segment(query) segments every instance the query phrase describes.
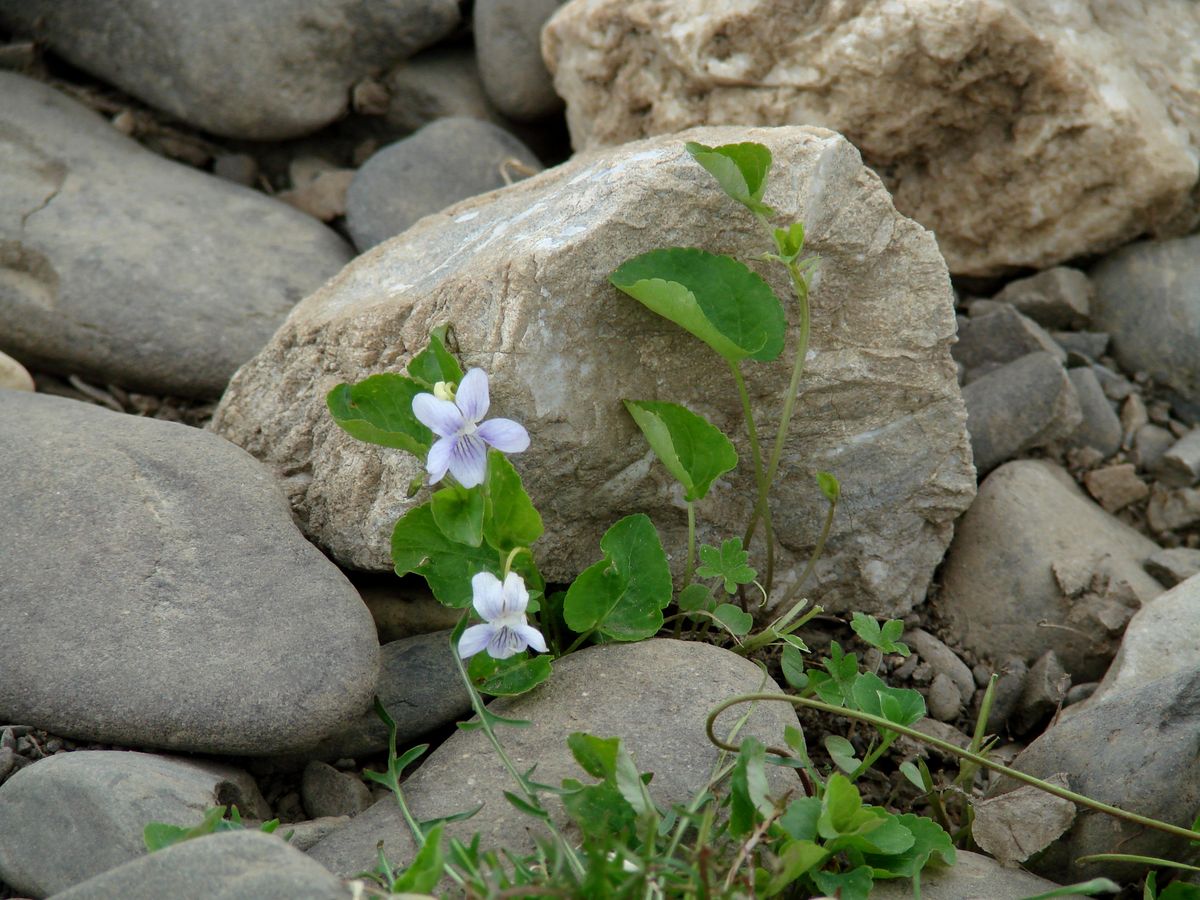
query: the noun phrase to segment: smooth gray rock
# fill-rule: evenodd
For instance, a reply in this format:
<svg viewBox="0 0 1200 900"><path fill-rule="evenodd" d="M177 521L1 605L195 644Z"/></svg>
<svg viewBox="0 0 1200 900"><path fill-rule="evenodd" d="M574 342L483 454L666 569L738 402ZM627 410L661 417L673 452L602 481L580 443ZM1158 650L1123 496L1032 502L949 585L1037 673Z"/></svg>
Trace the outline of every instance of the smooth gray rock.
<svg viewBox="0 0 1200 900"><path fill-rule="evenodd" d="M1089 446L1100 452L1104 458L1110 457L1120 449L1123 437L1123 430L1120 420L1105 394L1095 373L1089 366L1066 370L1076 392L1083 420L1069 437L1068 442L1075 446Z"/></svg>
<svg viewBox="0 0 1200 900"><path fill-rule="evenodd" d="M563 0L476 0L473 16L473 28L479 69L487 95L504 114L517 121L534 121L561 110L564 103L554 90L553 80L542 57L540 36L542 27L561 4Z"/></svg>
<svg viewBox="0 0 1200 900"><path fill-rule="evenodd" d="M1034 352L1008 363L966 385L962 391L968 414L968 427L976 468L981 473L987 472L1019 453L1070 436L1083 420L1080 402L1073 383L1055 356L1046 352Z"/></svg>
<svg viewBox="0 0 1200 900"><path fill-rule="evenodd" d="M512 168L510 159L536 173L542 170L539 160L516 137L492 123L469 117L454 117L436 120L410 137L387 146L366 161L355 176L347 194L347 226L356 245L362 252L404 231L421 218L461 200L505 186L505 171L512 180L520 180L531 172Z"/></svg>
<svg viewBox="0 0 1200 900"><path fill-rule="evenodd" d="M956 853L956 863L952 866L933 865L921 872L920 883L922 900L1020 900L1056 889L1059 885L1017 868L1006 867L987 856L959 849ZM871 900L910 900L913 896L912 882L906 879L876 881L871 892ZM1072 894L1067 897L1080 897L1085 895Z"/></svg>
<svg viewBox="0 0 1200 900"><path fill-rule="evenodd" d="M977 303L972 306L972 315L960 328L958 341L951 349L952 357L967 370L969 382L973 371L993 365L1012 362L1030 353L1045 352L1052 354L1060 363L1066 363L1066 353L1042 327L1007 304L998 304L994 311L978 316L974 314Z"/></svg>
<svg viewBox="0 0 1200 900"><path fill-rule="evenodd" d="M1200 755L1196 754L1200 725L1200 668L1193 667L1129 690L1112 691L1101 700L1093 700L1076 707L1022 752L1013 763L1015 768L1042 778L1058 772L1068 772L1070 789L1103 802L1188 828L1200 807ZM1127 864L1097 863L1080 866L1073 861L1082 855L1115 852L1185 860L1188 842L1081 807L1073 828L1040 858L1029 862L1029 867L1041 874L1068 882L1104 875L1120 881L1139 876L1142 870ZM1019 782L1003 778L995 793L1004 793L1017 787Z"/></svg>
<svg viewBox="0 0 1200 900"><path fill-rule="evenodd" d="M315 819L329 817L354 816L370 805L372 801L370 790L364 782L353 774L341 771L323 762L311 760L303 771L301 785L301 797L306 812Z"/></svg>
<svg viewBox="0 0 1200 900"><path fill-rule="evenodd" d="M922 629L911 629L905 632L902 639L921 659L932 667L935 672L945 674L955 686L963 703L969 702L974 693L975 685L971 671L961 659L942 641L930 633Z"/></svg>
<svg viewBox="0 0 1200 900"><path fill-rule="evenodd" d="M1164 453L1155 469L1155 473L1164 484L1173 487L1190 487L1200 481L1200 428L1196 428L1181 438Z"/></svg>
<svg viewBox="0 0 1200 900"><path fill-rule="evenodd" d="M1144 564L1147 572L1166 587L1170 588L1200 573L1200 549L1180 547L1161 550L1148 558Z"/></svg>
<svg viewBox="0 0 1200 900"><path fill-rule="evenodd" d="M1107 352L1112 337L1107 332L1085 331L1051 331L1051 337L1068 355L1068 363L1071 364L1072 354L1077 354L1087 360L1089 364L1093 363Z"/></svg>
<svg viewBox="0 0 1200 900"><path fill-rule="evenodd" d="M433 731L470 716L470 698L460 680L448 642L448 631L419 635L385 644L380 649L380 672L375 692L397 724L399 745L408 746ZM320 759L355 758L381 752L388 748L388 729L375 712L373 702L369 700L357 720L328 738L305 755Z"/></svg>
<svg viewBox="0 0 1200 900"><path fill-rule="evenodd" d="M493 713L533 722L528 728L500 728L499 737L519 771L536 764L537 780L556 786L566 777L591 781L574 760L565 743L571 732L583 731L601 737L621 737L639 771L655 773L648 791L662 808L688 801L706 782L719 754L704 734L706 712L735 693L778 690L752 662L706 643L655 639L636 643L597 645L557 661L552 677L526 696L498 699L488 706ZM431 754L404 784L405 798L418 820L448 815L484 804L479 814L467 821L448 824L445 834L465 840L478 830L485 848L504 846L523 852L532 849L533 819L511 807L501 793L516 788L482 731L458 732ZM407 862L414 853L412 838L393 798L389 795L309 850L311 857L346 878L374 865L378 840L393 864ZM760 703L739 735L777 744L785 726L797 721L790 703ZM793 773L772 766L769 776L773 796L799 786ZM717 734L725 734L744 709L740 708L718 719ZM567 819L555 799L545 802L560 825Z"/></svg>
<svg viewBox="0 0 1200 900"><path fill-rule="evenodd" d="M351 579L375 621L381 644L386 644L419 635L453 628L461 616L461 611L444 606L434 598L425 581L419 576L412 575L398 579L393 572L384 574L366 573L350 573Z"/></svg>
<svg viewBox="0 0 1200 900"><path fill-rule="evenodd" d="M369 702L377 676L378 646L371 617L345 576L296 530L284 495L270 472L249 455L215 435L169 422L115 413L91 404L23 392L0 391L0 510L0 721L27 723L62 736L126 745L251 755L274 754L307 748L356 718Z"/></svg>
<svg viewBox="0 0 1200 900"><path fill-rule="evenodd" d="M957 718L963 707L963 702L960 692L952 679L943 672L938 672L934 677L928 688L927 696L929 715L942 722L951 722Z"/></svg>
<svg viewBox="0 0 1200 900"><path fill-rule="evenodd" d="M0 352L0 389L27 391L31 392L35 390L35 385L32 377L28 371L21 363L6 354Z"/></svg>
<svg viewBox="0 0 1200 900"><path fill-rule="evenodd" d="M1094 289L1086 274L1079 270L1063 266L1057 266L1027 278L1021 278L1009 283L994 299L1012 304L1016 309L1045 328L1078 330L1088 325Z"/></svg>
<svg viewBox="0 0 1200 900"><path fill-rule="evenodd" d="M386 67L443 38L460 23L457 0L377 0L367 4L352 0L255 0L210 0L200 3L127 0L0 0L0 23L32 33L73 64L192 125L223 136L256 140L279 140L313 132L345 113L353 84L370 72Z"/></svg>
<svg viewBox="0 0 1200 900"><path fill-rule="evenodd" d="M423 52L393 67L382 80L390 93L385 117L386 124L399 133L412 133L438 119L453 117L469 117L501 123L505 120L485 92L474 54L469 47L439 46Z"/></svg>
<svg viewBox="0 0 1200 900"><path fill-rule="evenodd" d="M1042 461L1020 460L1001 466L981 484L978 497L960 521L943 569L943 588L938 603L949 637L982 657L996 660L1015 654L1030 664L1050 648L1077 682L1099 677L1116 651L1125 624L1140 605L1161 593L1161 586L1146 574L1141 565L1159 546L1086 499L1065 470Z"/></svg>
<svg viewBox="0 0 1200 900"><path fill-rule="evenodd" d="M333 232L297 210L257 192L167 160L142 148L83 106L39 82L0 71L0 263L0 349L38 369L81 376L150 393L206 398L219 397L234 370L264 345L296 302L337 272L352 256L350 248Z"/></svg>
<svg viewBox="0 0 1200 900"><path fill-rule="evenodd" d="M249 775L238 769L213 763L141 753L114 751L79 751L47 757L21 770L0 788L0 880L23 892L40 897L59 892L147 853L142 832L151 821L191 827L199 822L208 807L235 804L246 819L267 819L271 811Z"/></svg>
<svg viewBox="0 0 1200 900"><path fill-rule="evenodd" d="M182 842L108 871L55 896L55 900L155 900L344 900L350 900L352 893L337 877L277 836L247 830L215 834Z"/></svg>
<svg viewBox="0 0 1200 900"><path fill-rule="evenodd" d="M1011 730L1016 734L1025 735L1044 724L1063 704L1071 684L1071 677L1066 673L1053 650L1047 650L1029 669L1024 681L1023 690L1013 717L1010 721Z"/></svg>
<svg viewBox="0 0 1200 900"><path fill-rule="evenodd" d="M1147 424L1138 429L1134 437L1133 446L1134 456L1137 464L1141 469L1153 472L1165 453L1175 443L1176 438L1168 429L1152 424Z"/></svg>
<svg viewBox="0 0 1200 900"><path fill-rule="evenodd" d="M1200 289L1200 235L1169 240L1136 242L1111 254L1090 271L1096 292L1092 319L1098 327L1113 334L1113 351L1124 368L1130 372L1143 371L1151 375L1158 385L1172 392L1176 412L1192 424L1200 423Z"/></svg>

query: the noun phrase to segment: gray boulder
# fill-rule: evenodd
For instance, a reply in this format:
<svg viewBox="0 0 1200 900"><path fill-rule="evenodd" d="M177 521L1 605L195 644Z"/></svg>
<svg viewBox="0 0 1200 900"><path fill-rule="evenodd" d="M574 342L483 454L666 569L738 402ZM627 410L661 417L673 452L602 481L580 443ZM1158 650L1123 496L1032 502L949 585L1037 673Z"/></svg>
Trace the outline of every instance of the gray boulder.
<svg viewBox="0 0 1200 900"><path fill-rule="evenodd" d="M119 414L88 404L37 394L0 390L0 510L0 721L26 723L62 736L123 745L251 755L281 753L310 746L361 715L375 687L379 649L371 617L345 576L297 532L280 488L266 468L235 446L211 434L173 423Z"/></svg>
<svg viewBox="0 0 1200 900"><path fill-rule="evenodd" d="M215 834L182 842L112 869L55 896L55 900L163 900L348 900L355 895L336 876L278 837L254 831L240 831Z"/></svg>
<svg viewBox="0 0 1200 900"><path fill-rule="evenodd" d="M710 644L659 639L633 643L600 645L562 658L550 679L529 694L488 704L493 713L534 723L522 728L500 727L499 738L518 770L524 772L536 763L536 780L556 787L566 777L592 782L575 761L566 744L569 734L582 731L601 737L620 737L639 771L655 774L648 790L662 809L687 801L707 783L719 753L705 735L705 717L710 709L734 694L779 690L753 663ZM502 792L517 789L481 730L452 734L404 783L405 798L418 821L448 815L484 804L478 816L448 825L445 833L465 841L479 831L485 850L503 846L522 853L533 849L534 820L507 803ZM310 856L346 878L374 865L379 840L392 864L409 861L416 849L393 796L386 797L310 849ZM759 703L739 735L778 745L785 726L797 724L794 708L785 703ZM792 771L770 767L771 790L775 797L800 785ZM717 735L724 735L746 708L739 708L718 719ZM565 813L552 797L545 804L560 825L567 821Z"/></svg>
<svg viewBox="0 0 1200 900"><path fill-rule="evenodd" d="M1077 330L1089 324L1091 301L1095 291L1088 278L1082 271L1064 266L1058 266L1032 276L1011 281L994 299L1011 303L1015 308L1044 327Z"/></svg>
<svg viewBox="0 0 1200 900"><path fill-rule="evenodd" d="M279 140L313 132L345 113L353 84L370 72L397 62L449 34L460 22L457 0L380 0L366 4L349 0L259 0L253 3L225 0L193 3L147 0L0 0L0 24L32 33L71 63L192 125L223 136L259 140Z"/></svg>
<svg viewBox="0 0 1200 900"><path fill-rule="evenodd" d="M489 369L494 414L520 419L532 435L531 449L513 459L547 526L534 551L547 579L568 580L596 560L598 538L620 517L638 509L651 515L670 549L685 547L687 528L676 485L641 437L620 398L662 399L686 404L731 435L744 460L749 457L739 402L727 367L710 349L611 287L606 276L625 260L653 248L688 244L750 259L766 250L759 222L727 198L685 151L684 142L762 141L773 151L777 169L766 198L784 219L804 219L809 247L822 259L814 288L811 352L773 496L781 589L797 576L816 539L826 505L812 478L816 470L832 471L845 486L830 540L809 591L826 608L902 616L920 601L974 487L962 403L949 350L955 328L949 282L931 233L897 214L883 186L844 139L825 129L703 129L577 157L556 169L433 215L363 257L300 306L266 349L238 373L211 426L283 473L312 473L291 483L293 505L308 534L340 560L358 569L390 570L390 535L395 522L415 501L404 499L408 483L423 470L415 457L354 442L332 422L323 398L335 384L402 367L437 325L452 323L467 364ZM750 514L754 479L746 465L717 483L700 506L700 540L718 542ZM777 416L791 374L781 362L747 367L749 390L759 422ZM775 267L761 269L780 296L787 296L786 276ZM682 573L682 552L672 563Z"/></svg>
<svg viewBox="0 0 1200 900"><path fill-rule="evenodd" d="M81 105L41 83L0 70L0 272L0 349L39 369L83 376L145 392L203 398L219 397L233 371L263 346L296 302L338 271L352 252L336 234L297 210L249 189L167 160L146 150Z"/></svg>
<svg viewBox="0 0 1200 900"><path fill-rule="evenodd" d="M1007 867L985 855L958 849L954 866L932 866L921 873L920 884L920 895L923 900L1020 900L1057 889L1059 885L1017 868ZM871 900L909 900L913 895L912 882L906 878L888 881L877 881L871 891ZM1085 895L1071 894L1064 897L1081 897Z"/></svg>
<svg viewBox="0 0 1200 900"><path fill-rule="evenodd" d="M540 36L543 25L561 4L563 0L476 0L473 15L473 25L478 63L485 90L492 101L504 114L517 121L530 121L542 118L563 108L562 100L555 92L552 78L542 57Z"/></svg>
<svg viewBox="0 0 1200 900"><path fill-rule="evenodd" d="M393 67L383 79L389 95L384 121L393 138L416 131L438 119L452 117L469 117L501 123L505 120L485 93L474 54L469 47L451 46L438 46L423 52Z"/></svg>
<svg viewBox="0 0 1200 900"><path fill-rule="evenodd" d="M47 757L21 770L0 788L0 880L23 892L40 897L57 893L147 853L142 831L151 821L184 826L196 825L210 806L235 804L244 818L263 820L271 813L250 776L238 769L213 763L132 752L108 751L80 751Z"/></svg>
<svg viewBox="0 0 1200 900"><path fill-rule="evenodd" d="M1142 564L1159 546L1106 512L1082 494L1065 470L1042 461L1020 460L1000 467L981 483L978 498L960 521L943 570L943 588L938 603L950 635L975 654L997 661L1013 654L1030 664L1051 648L1076 682L1099 678L1115 653L1124 627L1139 607L1161 593L1161 586L1142 570Z"/></svg>

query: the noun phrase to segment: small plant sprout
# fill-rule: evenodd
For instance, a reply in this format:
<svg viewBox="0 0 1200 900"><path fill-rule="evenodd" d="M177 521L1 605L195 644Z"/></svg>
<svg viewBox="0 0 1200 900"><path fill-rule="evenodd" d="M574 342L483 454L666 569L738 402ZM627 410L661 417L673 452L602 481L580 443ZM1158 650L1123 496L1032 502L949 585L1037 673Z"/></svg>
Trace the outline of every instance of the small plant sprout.
<svg viewBox="0 0 1200 900"><path fill-rule="evenodd" d="M458 644L459 656L466 659L485 649L490 656L499 660L507 659L529 647L540 653L549 652L544 639L538 630L527 623L526 612L529 602L529 594L520 575L510 571L502 582L490 572L480 572L472 578L473 604L476 611L486 622L466 628Z"/></svg>
<svg viewBox="0 0 1200 900"><path fill-rule="evenodd" d="M504 453L518 453L527 449L530 442L526 429L514 420L502 418L481 421L489 408L488 376L481 368L472 368L465 374L455 393L444 380L434 384L434 393L419 393L412 400L413 415L439 438L429 450L426 467L431 483L440 482L448 470L464 488L472 488L484 482L487 463L487 450L489 446Z"/></svg>

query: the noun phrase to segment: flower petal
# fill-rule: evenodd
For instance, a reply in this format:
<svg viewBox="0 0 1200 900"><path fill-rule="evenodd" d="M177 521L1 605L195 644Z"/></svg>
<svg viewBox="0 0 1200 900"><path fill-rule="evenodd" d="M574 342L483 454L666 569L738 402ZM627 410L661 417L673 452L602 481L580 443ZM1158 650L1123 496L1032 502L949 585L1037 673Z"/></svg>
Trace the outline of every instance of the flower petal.
<svg viewBox="0 0 1200 900"><path fill-rule="evenodd" d="M513 420L502 418L494 418L480 424L476 433L485 441L494 448L505 453L517 453L526 450L531 442L527 431L523 426Z"/></svg>
<svg viewBox="0 0 1200 900"><path fill-rule="evenodd" d="M511 627L504 626L496 628L487 645L487 653L495 659L506 659L525 649L527 644L523 637Z"/></svg>
<svg viewBox="0 0 1200 900"><path fill-rule="evenodd" d="M457 388L455 402L463 417L468 421L475 423L479 422L487 412L490 403L489 396L488 377L482 368L471 368L466 374Z"/></svg>
<svg viewBox="0 0 1200 900"><path fill-rule="evenodd" d="M494 632L500 630L489 624L481 624L468 627L463 633L458 644L458 654L464 660L485 649L494 636Z"/></svg>
<svg viewBox="0 0 1200 900"><path fill-rule="evenodd" d="M450 437L459 433L463 428L465 422L458 406L450 401L440 399L429 393L419 393L412 400L412 410L418 420L440 437Z"/></svg>
<svg viewBox="0 0 1200 900"><path fill-rule="evenodd" d="M427 458L426 469L429 474L431 483L437 483L443 479L450 464L456 442L454 437L444 437L438 439L431 448Z"/></svg>
<svg viewBox="0 0 1200 900"><path fill-rule="evenodd" d="M501 582L493 573L484 571L476 574L472 577L473 604L476 611L482 618L490 623L504 613L504 602Z"/></svg>
<svg viewBox="0 0 1200 900"><path fill-rule="evenodd" d="M540 653L547 653L548 649L543 636L538 629L528 624L514 626L514 629L524 642L528 646Z"/></svg>
<svg viewBox="0 0 1200 900"><path fill-rule="evenodd" d="M503 614L507 615L518 614L524 614L529 602L529 594L525 587L522 577L516 573L510 571L505 578L501 591L501 602Z"/></svg>
<svg viewBox="0 0 1200 900"><path fill-rule="evenodd" d="M471 488L482 483L485 477L487 462L487 446L477 434L462 435L455 440L449 463L449 470L464 488Z"/></svg>

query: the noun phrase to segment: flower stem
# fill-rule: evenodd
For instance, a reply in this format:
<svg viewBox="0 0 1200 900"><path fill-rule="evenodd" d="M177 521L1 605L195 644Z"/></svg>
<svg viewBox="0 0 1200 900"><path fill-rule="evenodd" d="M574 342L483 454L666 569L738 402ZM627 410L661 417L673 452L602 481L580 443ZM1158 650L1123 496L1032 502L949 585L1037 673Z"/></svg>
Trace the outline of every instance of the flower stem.
<svg viewBox="0 0 1200 900"><path fill-rule="evenodd" d="M764 469L757 430L754 420L749 396L744 379L736 363L730 362L730 368L736 384L741 401L751 449L751 453L758 493L754 509L743 542L743 547L748 547L759 518L764 521L764 535L767 557L765 582L769 591L774 569L774 538L767 495L770 483Z"/></svg>
<svg viewBox="0 0 1200 900"><path fill-rule="evenodd" d="M696 528L695 507L693 501L687 501L688 540L685 573L683 583L684 588L691 584L693 577L693 570L695 550L695 540Z"/></svg>
<svg viewBox="0 0 1200 900"><path fill-rule="evenodd" d="M775 693L749 693L729 698L709 713L706 722L706 731L709 741L720 749L733 752L740 749L717 738L714 731L716 718L731 706L760 700L786 702L864 722L882 730L895 732L934 747L942 751L1091 809L1192 842L1200 841L1200 833L1166 822L1137 814L1058 786L1021 771L1008 767L989 758L963 749L951 743L869 713L831 705L815 699ZM793 756L788 749L767 746L766 752L785 758Z"/></svg>

